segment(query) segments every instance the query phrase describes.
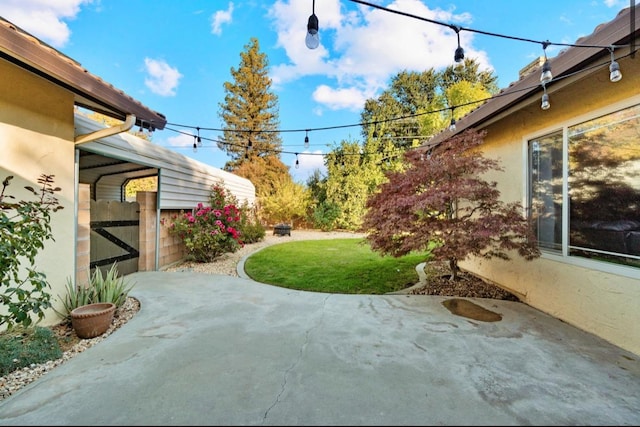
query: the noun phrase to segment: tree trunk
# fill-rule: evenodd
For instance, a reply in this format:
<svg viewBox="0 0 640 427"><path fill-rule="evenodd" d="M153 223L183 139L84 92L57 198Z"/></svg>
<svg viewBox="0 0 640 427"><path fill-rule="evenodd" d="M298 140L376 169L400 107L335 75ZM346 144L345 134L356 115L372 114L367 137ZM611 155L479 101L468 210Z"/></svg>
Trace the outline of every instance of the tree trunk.
<svg viewBox="0 0 640 427"><path fill-rule="evenodd" d="M457 279L457 275L458 269L457 264L457 260L453 258L449 259L449 267L451 272L450 281L453 281Z"/></svg>

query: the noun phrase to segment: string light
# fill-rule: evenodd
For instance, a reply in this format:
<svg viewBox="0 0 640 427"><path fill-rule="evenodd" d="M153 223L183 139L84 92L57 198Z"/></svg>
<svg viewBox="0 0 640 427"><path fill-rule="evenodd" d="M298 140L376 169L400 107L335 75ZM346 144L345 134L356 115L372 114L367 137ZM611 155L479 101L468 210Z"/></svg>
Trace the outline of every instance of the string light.
<svg viewBox="0 0 640 427"><path fill-rule="evenodd" d="M622 78L622 74L620 70L620 67L617 61L615 61L614 54L614 48L612 45L609 49L611 54L611 64L609 65L610 77L610 81L613 82L617 82L621 80Z"/></svg>
<svg viewBox="0 0 640 427"><path fill-rule="evenodd" d="M542 87L543 85L543 93L541 101L541 109L544 110L548 110L550 107L549 96L546 90L546 86L543 82Z"/></svg>
<svg viewBox="0 0 640 427"><path fill-rule="evenodd" d="M304 149L309 148L309 143L308 130L306 130L306 133L304 141Z"/></svg>
<svg viewBox="0 0 640 427"><path fill-rule="evenodd" d="M196 137L194 134L193 150L194 153L197 153L197 148Z"/></svg>
<svg viewBox="0 0 640 427"><path fill-rule="evenodd" d="M319 24L317 16L315 14L315 0L313 0L312 7L312 15L309 17L307 27L307 34L305 40L306 46L310 49L316 49L319 45Z"/></svg>
<svg viewBox="0 0 640 427"><path fill-rule="evenodd" d="M449 129L452 133L453 132L456 130L456 121L454 117L454 108L456 107L452 107L451 110L451 119L449 127Z"/></svg>
<svg viewBox="0 0 640 427"><path fill-rule="evenodd" d="M547 40L543 42L535 40L511 36L469 28L464 28L395 10L390 9L361 0L349 0L349 1L369 6L378 9L414 18L436 24L446 26L454 30L459 37L459 31L467 31L492 36L540 44L543 46L545 61L543 65L543 72L541 76L541 83L546 84L552 80L551 68L546 53L546 48L551 45L581 48L601 48L608 49L611 53L611 63L609 64L610 72L610 79L614 82L621 77L621 72L619 75L619 65L615 60L613 54L613 48L629 47L632 49L631 53L624 56L632 56L636 53L633 44L613 45L606 46L579 44L557 43L553 43ZM390 122L444 111L441 109L408 116L397 117L383 120L379 120L375 122L376 128L373 133L373 138L377 137L377 124L380 122ZM462 107L480 103L503 96L511 95L515 92L512 91L458 105L457 107ZM372 123L362 123L305 129L302 129L307 132L313 130L325 130L343 128L358 126L364 126ZM602 65L595 65L581 70L563 75L559 78L567 78L590 69L599 67ZM297 129L280 129L276 130L265 130L259 132L297 132L302 131ZM228 131L231 129L209 128L207 130ZM193 126L168 123L178 126L195 128ZM250 130L236 129L235 132L251 132ZM153 131L153 127L150 124L149 132ZM522 91L527 91L531 88L523 88ZM315 0L313 3L313 12L315 8Z"/></svg>
<svg viewBox="0 0 640 427"><path fill-rule="evenodd" d="M505 96L511 96L517 92L527 92L537 86L524 87L513 91L506 91L484 98L443 108L430 110L410 115L394 117L387 119L383 119L372 122L360 122L356 123L312 128L264 130L258 131L246 129L235 129L208 127L200 127L201 130L218 131L224 132L231 131L241 133L245 132L250 133L256 132L265 133L273 133L305 132L340 129L354 127L361 127L370 125L385 122L393 122L416 118L424 115L442 113L445 111L469 106L482 103ZM562 76L555 79L555 81L572 77L581 73L605 66L609 67L610 61L604 63L596 64L574 72ZM167 122L168 126L176 126L186 128L196 129L196 126L191 125ZM229 145L238 145L229 142L212 140L216 142ZM175 129L167 128L167 130L183 133ZM281 151L287 154L293 154L293 152ZM251 146L251 139L249 139L249 146ZM624 56L630 56L631 53ZM186 135L192 134L184 133Z"/></svg>
<svg viewBox="0 0 640 427"><path fill-rule="evenodd" d="M298 169L299 169L299 164L298 153L295 153L296 159L295 164L295 168Z"/></svg>
<svg viewBox="0 0 640 427"><path fill-rule="evenodd" d="M608 66L610 71L610 78L612 82L618 81L621 76L621 72L618 78L619 66L614 57L614 48L629 47L631 45L613 45L605 46L564 44L552 43L548 41L543 42L539 42L523 39L522 40L530 41L543 44L546 58L546 47L553 45L562 45L583 48L603 48L609 50L612 59L604 64L595 64L573 72L565 74L555 80L565 79L592 69ZM392 122L416 117L424 115L443 112L446 109L441 109L423 112L412 115L397 117L366 123L363 122L352 124L302 129L282 129L258 131L259 132L298 132L303 131L307 132L315 130L325 130L369 125L374 124L376 125L372 136L377 137L377 124L381 122ZM510 96L517 92L525 92L531 90L531 87L526 87L517 90L504 92L485 98L446 108L449 109L481 103L504 96ZM546 109L550 108L549 96L546 90L546 84L544 82L541 108ZM166 124L197 129L201 129L221 131L228 131L231 129L213 128L203 128L187 125L171 123ZM253 132L252 130L244 129L237 129L233 132ZM630 53L622 56L623 57L633 56L636 50L632 50ZM224 141L216 141L220 144L236 145ZM461 30L481 32L477 30L459 28ZM154 129L151 123L148 129L151 133ZM278 152L289 154L294 154L289 152L282 150ZM325 155L321 153L309 153L312 155ZM194 152L197 152L197 146L194 142ZM166 129L180 132L180 131L168 128ZM251 140L249 140L249 146L251 146ZM497 34L483 33L486 34L495 35ZM357 0L350 1L359 2Z"/></svg>
<svg viewBox="0 0 640 427"><path fill-rule="evenodd" d="M197 145L198 147L202 147L202 141L200 135L200 128L198 127L196 128L197 132Z"/></svg>
<svg viewBox="0 0 640 427"><path fill-rule="evenodd" d="M452 27L456 33L457 37L458 45L456 49L454 54L455 68L456 69L458 70L464 67L464 49L461 47L460 42L460 35L461 27L457 26Z"/></svg>

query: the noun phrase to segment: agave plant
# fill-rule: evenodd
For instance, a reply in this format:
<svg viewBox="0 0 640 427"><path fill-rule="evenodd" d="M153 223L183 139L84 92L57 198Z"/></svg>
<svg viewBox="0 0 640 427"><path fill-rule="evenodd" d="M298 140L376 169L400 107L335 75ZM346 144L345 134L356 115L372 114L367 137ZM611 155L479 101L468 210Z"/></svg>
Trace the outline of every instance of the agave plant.
<svg viewBox="0 0 640 427"><path fill-rule="evenodd" d="M133 286L125 281L124 276L119 276L117 270L116 263L114 263L107 272L104 277L99 267L95 269L93 275L90 279L90 286L93 287L95 294L92 303L103 302L110 302L119 307L125 302L128 295Z"/></svg>
<svg viewBox="0 0 640 427"><path fill-rule="evenodd" d="M124 276L119 276L116 263L115 262L104 275L100 269L96 268L93 273L89 275L89 282L88 286L74 286L70 278L67 279L66 290L67 288L66 296L61 298L64 309L62 313L56 311L62 318L69 318L71 311L81 306L94 303L112 303L119 307L124 304L133 285L127 282Z"/></svg>

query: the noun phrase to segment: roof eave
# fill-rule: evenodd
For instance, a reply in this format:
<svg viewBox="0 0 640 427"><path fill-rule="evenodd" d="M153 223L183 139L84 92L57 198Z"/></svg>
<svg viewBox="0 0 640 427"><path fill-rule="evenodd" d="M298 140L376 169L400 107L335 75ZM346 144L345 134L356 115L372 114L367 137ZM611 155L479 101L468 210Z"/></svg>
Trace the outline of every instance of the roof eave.
<svg viewBox="0 0 640 427"><path fill-rule="evenodd" d="M45 45L36 38L26 34L5 20L0 27L0 57L16 65L74 93L76 97L75 104L124 121L127 115L132 114L136 116L136 125L149 129L163 129L167 121L165 116L146 107L136 100L90 73L79 64L52 48Z"/></svg>
<svg viewBox="0 0 640 427"><path fill-rule="evenodd" d="M476 109L465 116L456 121L456 132L444 131L436 135L425 144L430 147L436 145L450 137L469 128L478 128L498 114L505 112L542 90L538 73L531 72ZM575 44L594 46L607 46L627 44L632 40L630 25L634 25L634 38L639 33L635 29L640 27L640 16L631 15L630 7L621 11L612 21L598 26L594 32L588 36L582 38ZM588 48L571 46L549 61L553 70L555 80L573 73L584 65L594 61L609 54L609 51L601 48ZM553 86L553 80L547 87ZM631 18L635 18L635 22L631 22Z"/></svg>

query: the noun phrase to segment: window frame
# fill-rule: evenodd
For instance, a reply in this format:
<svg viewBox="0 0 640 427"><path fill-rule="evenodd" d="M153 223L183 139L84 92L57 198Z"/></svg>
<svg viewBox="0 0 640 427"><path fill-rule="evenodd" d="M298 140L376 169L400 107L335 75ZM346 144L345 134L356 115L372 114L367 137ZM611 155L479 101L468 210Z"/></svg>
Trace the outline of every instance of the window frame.
<svg viewBox="0 0 640 427"><path fill-rule="evenodd" d="M562 160L563 164L562 177L562 213L561 222L562 226L561 251L554 251L541 247L540 248L542 258L590 269L637 279L640 275L640 268L582 257L569 254L569 167L569 141L568 134L569 128L581 123L614 113L620 110L640 105L640 95L638 95L574 117L569 119L524 135L522 141L522 150L524 162L523 179L523 197L522 204L526 207L527 217L530 218L531 207L531 184L530 180L532 167L529 156L529 143L533 140L539 139L557 132L562 132Z"/></svg>

